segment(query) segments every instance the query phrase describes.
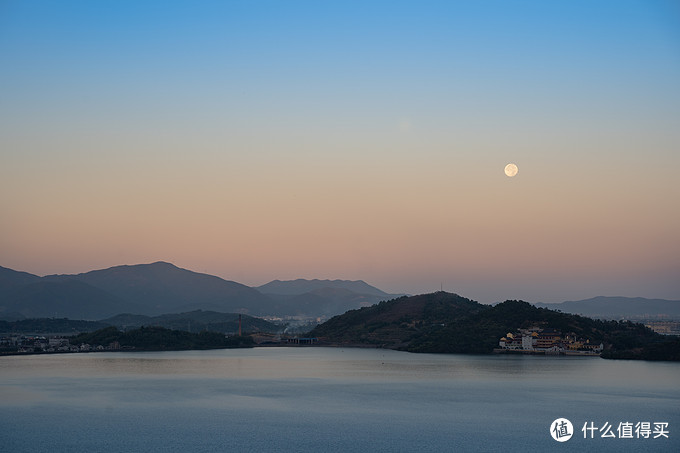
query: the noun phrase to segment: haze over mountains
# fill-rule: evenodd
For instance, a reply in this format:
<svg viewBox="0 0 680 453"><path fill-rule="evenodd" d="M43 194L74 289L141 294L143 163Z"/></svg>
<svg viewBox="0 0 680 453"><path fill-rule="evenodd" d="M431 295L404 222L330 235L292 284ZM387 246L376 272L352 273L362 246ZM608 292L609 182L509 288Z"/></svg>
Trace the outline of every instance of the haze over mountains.
<svg viewBox="0 0 680 453"><path fill-rule="evenodd" d="M609 319L655 319L659 318L680 319L680 301L676 300L653 299L624 297L608 297L600 296L584 300L574 301L567 301L560 303L535 303L534 306L558 310L567 313L578 314L594 318Z"/></svg>
<svg viewBox="0 0 680 453"><path fill-rule="evenodd" d="M73 275L52 275L41 277L28 273L0 267L0 319L11 320L40 317L100 320L125 313L146 316L155 316L200 310L224 313L239 313L257 316L298 316L310 318L330 317L403 295L389 294L362 281L302 279L286 281L276 280L255 288L207 274L193 272L166 262L158 262L150 264L125 265ZM597 297L592 299L554 304L538 303L534 305L564 312L608 319L651 317L680 318L680 301L616 297Z"/></svg>
<svg viewBox="0 0 680 453"><path fill-rule="evenodd" d="M265 294L291 295L292 296L331 288L342 289L359 294L381 297L391 296L390 295L370 285L363 281L331 280L324 280L314 279L312 280L299 279L287 281L275 280L264 285L255 288Z"/></svg>
<svg viewBox="0 0 680 453"><path fill-rule="evenodd" d="M301 313L317 313L317 316L331 316L342 313L352 309L369 306L381 301L401 296L401 294L388 294L362 281L332 280L315 280L296 279L298 280L284 281L276 280L256 288L261 292L277 303L277 306L285 309L289 312L294 311Z"/></svg>
<svg viewBox="0 0 680 453"><path fill-rule="evenodd" d="M315 280L275 281L261 287L262 291L214 276L190 271L165 262L157 262L152 264L126 265L74 275L51 275L43 277L0 267L0 319L13 319L45 317L100 320L123 313L150 316L198 310L256 315L321 317L331 316L397 296L388 294L361 281Z"/></svg>

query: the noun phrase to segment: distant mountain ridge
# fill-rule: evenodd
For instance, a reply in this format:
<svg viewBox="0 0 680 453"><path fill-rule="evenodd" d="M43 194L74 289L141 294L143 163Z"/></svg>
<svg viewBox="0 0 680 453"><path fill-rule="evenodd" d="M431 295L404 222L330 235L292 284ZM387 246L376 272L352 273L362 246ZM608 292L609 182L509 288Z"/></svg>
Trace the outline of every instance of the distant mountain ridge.
<svg viewBox="0 0 680 453"><path fill-rule="evenodd" d="M160 261L150 264L126 265L74 275L51 275L43 278L50 280L76 279L106 291L121 299L136 304L135 309L130 311L138 314L155 315L172 312L202 309L224 312L237 312L252 313L257 312L269 302L262 294L247 286L239 283L222 279L218 277L182 269L170 263Z"/></svg>
<svg viewBox="0 0 680 453"><path fill-rule="evenodd" d="M163 314L201 310L224 313L240 313L258 316L297 316L311 318L331 316L394 297L362 281L326 280L298 280L291 282L274 281L262 286L273 294L267 294L242 284L217 277L180 268L170 263L160 261L151 264L123 265L77 274L56 274L43 277L0 267L0 319L12 320L47 317L94 320L104 319L123 313L148 316L158 316Z"/></svg>
<svg viewBox="0 0 680 453"><path fill-rule="evenodd" d="M560 303L534 303L535 306L555 310L559 310L566 313L579 314L585 316L604 319L661 319L665 318L674 319L680 319L680 300L650 299L639 297L613 297L599 296L593 298L575 301L567 301Z"/></svg>
<svg viewBox="0 0 680 453"><path fill-rule="evenodd" d="M206 274L202 274L183 269L163 261L149 264L115 266L110 268L71 275L50 275L41 277L0 267L0 317L3 312L17 312L27 317L63 317L94 320L106 318L122 313L133 313L141 315L153 316L169 313L202 309L223 312L236 312L260 314L273 303L266 296L248 286Z"/></svg>
<svg viewBox="0 0 680 453"><path fill-rule="evenodd" d="M352 280L341 280L298 279L285 281L275 280L255 288L265 294L294 295L298 295L328 288L343 289L359 294L371 295L381 297L386 297L393 296L375 287L368 284L362 280L350 281Z"/></svg>
<svg viewBox="0 0 680 453"><path fill-rule="evenodd" d="M0 291L11 289L27 284L33 283L40 280L40 277L26 272L17 271L0 266Z"/></svg>
<svg viewBox="0 0 680 453"><path fill-rule="evenodd" d="M401 296L400 294L389 294L361 280L352 281L348 280L318 280L297 279L286 281L276 280L255 288L269 297L275 300L290 313L298 315L310 311L310 307L317 307L317 313L322 316L331 316L343 313L349 310L372 305L381 301Z"/></svg>
<svg viewBox="0 0 680 453"><path fill-rule="evenodd" d="M180 268L170 263L160 261L155 263L119 266L72 275L49 275L44 277L0 267L0 319L11 320L43 317L100 320L123 313L150 316L199 310L224 313L240 313L255 316L296 316L306 318L330 317L401 296L387 293L361 280L276 280L255 288L214 276ZM606 319L680 319L680 301L619 297L596 297L591 299L551 304L537 303L533 305L565 312Z"/></svg>
<svg viewBox="0 0 680 453"><path fill-rule="evenodd" d="M42 279L37 282L18 287L5 294L3 304L10 304L9 311L20 312L25 318L35 318L46 317L95 320L108 313L116 313L130 310L134 306L108 292L83 282L76 280L52 281Z"/></svg>

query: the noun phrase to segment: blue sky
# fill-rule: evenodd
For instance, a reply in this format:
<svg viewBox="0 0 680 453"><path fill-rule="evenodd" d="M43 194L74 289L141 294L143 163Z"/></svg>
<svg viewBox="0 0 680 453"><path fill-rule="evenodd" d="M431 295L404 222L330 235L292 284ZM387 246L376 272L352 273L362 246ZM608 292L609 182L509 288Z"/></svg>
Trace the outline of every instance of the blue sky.
<svg viewBox="0 0 680 453"><path fill-rule="evenodd" d="M680 190L675 173L680 163L680 5L673 1L285 2L248 1L70 2L8 1L0 2L0 168L0 252L5 266L38 273L80 272L99 267L163 260L255 286L275 278L362 278L391 292L422 292L443 285L470 298L489 301L511 298L551 301L599 295L621 295L680 298L676 275L680 264ZM501 170L509 161L519 164L520 175L508 180Z"/></svg>

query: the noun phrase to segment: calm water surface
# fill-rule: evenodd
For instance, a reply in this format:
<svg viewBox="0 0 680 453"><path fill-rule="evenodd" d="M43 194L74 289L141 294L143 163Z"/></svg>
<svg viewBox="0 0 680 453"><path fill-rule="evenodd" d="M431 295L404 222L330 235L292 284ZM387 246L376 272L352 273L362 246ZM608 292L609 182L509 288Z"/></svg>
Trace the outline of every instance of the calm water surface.
<svg viewBox="0 0 680 453"><path fill-rule="evenodd" d="M63 452L126 451L314 451L331 452L364 451L523 451L541 449L548 451L680 451L680 364L630 361L610 361L594 358L523 356L476 356L415 354L375 349L318 348L314 347L148 353L102 353L1 357L0 362L0 451ZM590 421L601 427L607 422L616 429L620 422L666 422L669 438L629 439L583 438L582 425ZM564 416L576 426L574 436L566 443L554 442L549 432L551 421Z"/></svg>

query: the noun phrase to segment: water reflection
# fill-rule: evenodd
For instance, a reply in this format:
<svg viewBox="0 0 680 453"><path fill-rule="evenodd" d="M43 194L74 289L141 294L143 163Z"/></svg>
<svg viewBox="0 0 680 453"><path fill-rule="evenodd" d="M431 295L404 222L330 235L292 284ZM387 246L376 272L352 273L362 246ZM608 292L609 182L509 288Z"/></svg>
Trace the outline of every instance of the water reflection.
<svg viewBox="0 0 680 453"><path fill-rule="evenodd" d="M225 440L243 449L278 450L285 444L303 450L385 449L389 451L424 448L434 451L450 450L453 442L462 449L481 447L476 436L481 426L498 426L483 437L485 450L498 450L511 439L516 450L530 446L539 449L554 447L544 427L559 415L581 420L663 420L680 427L679 364L603 360L595 358L520 356L475 356L414 354L376 349L305 348L262 348L258 349L148 353L104 353L0 357L0 423L7 428L0 439L6 445L33 450L68 451L111 450L110 439L116 439L112 449L184 451L207 441L206 450L223 451ZM48 415L62 423L33 429L31 420ZM64 436L64 426L88 426L96 422L99 430L69 431L75 443ZM618 451L621 445L584 445L598 451ZM153 443L148 445L148 433L154 433ZM337 439L332 449L328 439Z"/></svg>
<svg viewBox="0 0 680 453"><path fill-rule="evenodd" d="M190 376L206 378L263 379L312 378L406 381L414 379L429 380L530 380L543 381L557 375L562 381L605 380L611 385L629 385L642 382L658 388L673 388L680 374L680 364L627 361L608 361L597 358L499 355L495 356L416 354L377 349L322 348L258 348L233 350L132 353L102 353L4 357L0 359L0 375L2 379L41 377L64 378L104 377L167 378Z"/></svg>

